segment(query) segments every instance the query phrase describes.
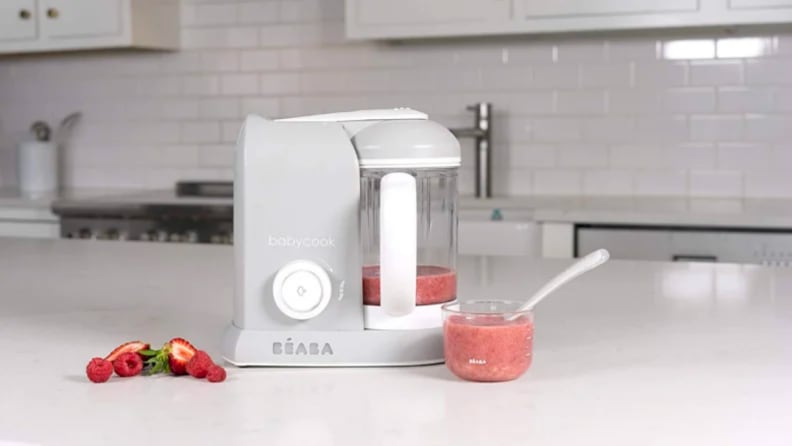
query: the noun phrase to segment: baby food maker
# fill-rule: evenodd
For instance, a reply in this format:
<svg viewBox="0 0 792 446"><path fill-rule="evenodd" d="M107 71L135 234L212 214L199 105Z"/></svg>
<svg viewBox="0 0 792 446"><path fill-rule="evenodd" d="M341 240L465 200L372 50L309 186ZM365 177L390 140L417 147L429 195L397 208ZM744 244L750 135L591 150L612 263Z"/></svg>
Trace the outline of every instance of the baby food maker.
<svg viewBox="0 0 792 446"><path fill-rule="evenodd" d="M443 363L441 304L456 299L457 205L457 177L461 151L457 139L444 126L429 120L426 114L410 109L387 110L367 110L274 120L249 115L244 123L236 148L234 193L235 285L233 320L225 333L223 347L225 360L240 366L395 366Z"/></svg>

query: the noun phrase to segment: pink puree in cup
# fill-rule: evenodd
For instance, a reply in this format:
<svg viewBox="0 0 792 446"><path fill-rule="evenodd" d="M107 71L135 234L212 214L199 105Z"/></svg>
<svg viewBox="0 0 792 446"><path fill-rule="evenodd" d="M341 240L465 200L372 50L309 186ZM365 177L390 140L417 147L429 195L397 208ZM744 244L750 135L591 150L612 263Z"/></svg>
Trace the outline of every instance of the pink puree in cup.
<svg viewBox="0 0 792 446"><path fill-rule="evenodd" d="M456 298L456 273L447 268L437 266L419 265L417 270L416 287L416 305L422 305L437 304L452 301ZM379 266L363 266L363 300L365 305L380 305L380 275Z"/></svg>
<svg viewBox="0 0 792 446"><path fill-rule="evenodd" d="M465 315L452 315L444 322L444 344L446 365L455 375L466 380L491 382L513 380L522 375L530 366L532 357L533 323L530 316L521 316L511 322L500 315L477 315L467 319Z"/></svg>

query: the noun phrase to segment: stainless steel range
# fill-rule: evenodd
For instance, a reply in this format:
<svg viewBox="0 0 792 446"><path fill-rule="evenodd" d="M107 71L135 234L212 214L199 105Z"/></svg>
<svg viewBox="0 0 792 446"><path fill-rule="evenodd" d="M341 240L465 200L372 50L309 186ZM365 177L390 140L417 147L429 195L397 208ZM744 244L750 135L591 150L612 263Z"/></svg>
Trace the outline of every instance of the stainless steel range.
<svg viewBox="0 0 792 446"><path fill-rule="evenodd" d="M66 238L140 241L233 244L233 182L204 182L186 181L177 183L173 191L153 191L133 194L115 195L76 200L65 199L53 202L53 212L61 218L61 237Z"/></svg>

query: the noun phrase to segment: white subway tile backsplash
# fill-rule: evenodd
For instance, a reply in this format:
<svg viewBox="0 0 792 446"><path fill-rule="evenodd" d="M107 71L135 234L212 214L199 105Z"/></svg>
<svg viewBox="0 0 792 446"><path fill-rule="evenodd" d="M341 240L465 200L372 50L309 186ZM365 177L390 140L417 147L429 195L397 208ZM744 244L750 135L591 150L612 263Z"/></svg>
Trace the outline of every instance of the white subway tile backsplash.
<svg viewBox="0 0 792 446"><path fill-rule="evenodd" d="M643 116L636 118L635 135L633 140L652 144L660 142L675 142L687 140L689 135L688 119L686 115L656 116L649 117Z"/></svg>
<svg viewBox="0 0 792 446"><path fill-rule="evenodd" d="M533 73L531 68L523 67L507 66L502 68L490 70L486 70L482 75L481 83L488 86L489 89L496 90L515 90L531 84L533 77ZM409 73L414 74L414 70L409 70Z"/></svg>
<svg viewBox="0 0 792 446"><path fill-rule="evenodd" d="M190 0L182 3L182 50L174 52L116 52L57 54L2 59L0 69L0 186L14 186L12 147L36 118L55 122L73 109L85 112L67 157L66 184L72 187L165 187L182 178L232 178L233 148L245 116L252 113L270 118L353 109L409 106L429 113L431 118L451 127L469 127L474 118L464 107L480 100L494 104L493 154L495 194L674 195L707 196L792 196L787 172L792 164L792 35L787 31L769 35L737 37L718 31L637 34L446 39L391 43L347 40L344 35L344 0ZM464 139L460 190L473 192L473 141Z"/></svg>
<svg viewBox="0 0 792 446"><path fill-rule="evenodd" d="M771 152L769 147L763 144L747 143L722 143L718 145L718 168L728 170L759 170L771 168Z"/></svg>
<svg viewBox="0 0 792 446"><path fill-rule="evenodd" d="M280 67L280 58L281 56L277 50L251 50L239 52L239 67L241 71L267 71L274 70Z"/></svg>
<svg viewBox="0 0 792 446"><path fill-rule="evenodd" d="M718 90L718 100L717 111L722 112L744 113L748 112L757 113L773 109L774 97L774 91L765 87L720 87Z"/></svg>
<svg viewBox="0 0 792 446"><path fill-rule="evenodd" d="M686 168L691 169L712 169L716 167L717 153L714 143L684 143L676 146L664 148L663 159L663 166L671 168L675 168L682 169Z"/></svg>
<svg viewBox="0 0 792 446"><path fill-rule="evenodd" d="M200 26L223 25L234 24L237 19L237 5L229 3L221 3L217 4L202 4L194 6L194 15L191 17L193 26Z"/></svg>
<svg viewBox="0 0 792 446"><path fill-rule="evenodd" d="M529 169L515 168L496 174L506 176L506 187L504 193L511 195L520 195L531 194L533 191L533 179L534 171ZM469 184L473 184L472 180ZM471 175L471 181L473 176Z"/></svg>
<svg viewBox="0 0 792 446"><path fill-rule="evenodd" d="M744 196L754 198L758 197L765 198L789 198L792 187L792 177L787 171L777 170L767 170L763 171L750 171L745 173Z"/></svg>
<svg viewBox="0 0 792 446"><path fill-rule="evenodd" d="M579 72L579 81L581 87L621 87L625 88L631 85L631 69L629 64L612 63L608 64L581 64Z"/></svg>
<svg viewBox="0 0 792 446"><path fill-rule="evenodd" d="M661 110L673 113L706 113L715 111L716 107L716 97L715 88L703 87L697 88L677 88L661 91L658 97L658 105Z"/></svg>
<svg viewBox="0 0 792 446"><path fill-rule="evenodd" d="M509 162L510 166L525 168L529 167L533 168L540 167L552 167L556 165L556 149L551 145L528 144L526 145L511 145L509 153Z"/></svg>
<svg viewBox="0 0 792 446"><path fill-rule="evenodd" d="M656 115L659 111L658 103L659 99L657 92L653 90L635 89L612 89L608 91L608 112L616 114L631 114L636 115L651 114Z"/></svg>
<svg viewBox="0 0 792 446"><path fill-rule="evenodd" d="M792 112L792 87L782 87L773 90L773 94L775 101L775 110L782 112ZM757 112L761 112L758 109Z"/></svg>
<svg viewBox="0 0 792 446"><path fill-rule="evenodd" d="M636 145L631 144L627 145L615 145L611 147L609 153L610 167L621 169L639 169L643 167L650 166L654 168L667 167L662 165L662 153L663 149L652 145Z"/></svg>
<svg viewBox="0 0 792 446"><path fill-rule="evenodd" d="M691 61L689 69L689 84L695 86L730 85L739 85L743 83L743 63L739 60L717 60L713 61Z"/></svg>
<svg viewBox="0 0 792 446"><path fill-rule="evenodd" d="M580 195L582 192L582 177L581 173L575 170L549 169L541 169L534 171L533 192L538 195Z"/></svg>
<svg viewBox="0 0 792 446"><path fill-rule="evenodd" d="M557 61L561 63L599 61L604 61L607 57L607 42L594 38L589 41L576 39L572 40L568 40L561 42L556 45Z"/></svg>
<svg viewBox="0 0 792 446"><path fill-rule="evenodd" d="M240 100L237 98L210 98L200 100L199 103L200 117L206 119L210 119L214 118L218 119L231 118L238 118L240 115Z"/></svg>
<svg viewBox="0 0 792 446"><path fill-rule="evenodd" d="M301 89L300 79L297 73L267 73L260 76L259 81L259 90L262 95L276 95L280 96L299 93Z"/></svg>
<svg viewBox="0 0 792 446"><path fill-rule="evenodd" d="M256 114L270 119L280 117L280 101L274 98L268 97L257 98L253 97L247 97L242 99L241 106L241 112L242 116L246 116L248 114Z"/></svg>
<svg viewBox="0 0 792 446"><path fill-rule="evenodd" d="M584 195L597 196L628 196L633 194L633 173L628 170L608 170L599 169L584 171L582 182L582 192Z"/></svg>
<svg viewBox="0 0 792 446"><path fill-rule="evenodd" d="M742 173L738 171L701 171L695 170L690 173L690 181L689 185L691 194L696 196L707 197L737 197L742 196L743 188L743 180Z"/></svg>
<svg viewBox="0 0 792 446"><path fill-rule="evenodd" d="M626 117L611 116L607 117L590 117L583 119L582 130L583 136L583 140L587 142L618 142L630 140L634 137L635 127L635 119L631 117Z"/></svg>
<svg viewBox="0 0 792 446"><path fill-rule="evenodd" d="M564 114L593 114L604 113L606 110L606 95L605 91L599 90L563 90L557 92L556 103L556 112Z"/></svg>
<svg viewBox="0 0 792 446"><path fill-rule="evenodd" d="M641 62L635 64L634 75L634 82L636 87L647 88L670 87L682 86L686 85L688 76L688 67L687 63L681 62L659 62L655 63L649 62Z"/></svg>
<svg viewBox="0 0 792 446"><path fill-rule="evenodd" d="M690 139L693 141L706 141L713 142L728 141L739 141L743 139L745 134L744 121L742 116L726 115L702 115L691 117L690 124Z"/></svg>
<svg viewBox="0 0 792 446"><path fill-rule="evenodd" d="M242 24L259 24L274 23L278 21L279 17L279 9L280 3L275 1L248 1L237 4L238 12L238 22Z"/></svg>
<svg viewBox="0 0 792 446"><path fill-rule="evenodd" d="M540 65L534 66L532 71L533 75L533 79L531 85L535 88L576 88L578 85L578 66L569 64L561 64L557 65Z"/></svg>
<svg viewBox="0 0 792 446"><path fill-rule="evenodd" d="M777 59L764 58L745 62L745 80L746 84L757 85L780 84L792 84L792 76L789 75L792 73L792 60L784 59Z"/></svg>
<svg viewBox="0 0 792 446"><path fill-rule="evenodd" d="M634 191L636 195L657 196L663 196L688 195L688 184L686 172L682 170L674 170L648 169L646 170L634 170Z"/></svg>
<svg viewBox="0 0 792 446"><path fill-rule="evenodd" d="M607 167L609 163L609 153L608 149L605 145L587 144L560 144L557 146L558 158L558 166L564 168L572 167L585 168L600 168Z"/></svg>
<svg viewBox="0 0 792 446"><path fill-rule="evenodd" d="M200 68L194 71L213 72L234 72L239 70L240 64L239 52L233 51L205 51L200 54Z"/></svg>
<svg viewBox="0 0 792 446"><path fill-rule="evenodd" d="M297 45L301 44L301 27L294 25L268 25L260 28L260 31L258 44L262 47L285 47Z"/></svg>
<svg viewBox="0 0 792 446"><path fill-rule="evenodd" d="M577 141L581 139L582 133L581 120L573 118L536 118L531 123L531 127L533 140L540 142L552 142Z"/></svg>
<svg viewBox="0 0 792 446"><path fill-rule="evenodd" d="M258 93L258 75L254 74L224 74L221 78L221 92L225 95L254 95Z"/></svg>
<svg viewBox="0 0 792 446"><path fill-rule="evenodd" d="M224 143L234 143L237 141L240 131L242 127L242 119L238 120L224 121L220 123L221 130L220 141ZM203 142L212 142L210 141L200 141Z"/></svg>
<svg viewBox="0 0 792 446"><path fill-rule="evenodd" d="M182 77L182 93L186 96L207 96L220 94L220 80L218 76L214 75L191 75Z"/></svg>
<svg viewBox="0 0 792 446"><path fill-rule="evenodd" d="M230 144L226 144L224 145L204 145L198 146L198 164L202 167L232 167L234 162L234 146Z"/></svg>
<svg viewBox="0 0 792 446"><path fill-rule="evenodd" d="M745 117L746 127L746 136L748 140L755 141L788 141L792 128L792 116L786 115L749 115Z"/></svg>
<svg viewBox="0 0 792 446"><path fill-rule="evenodd" d="M633 37L631 38L615 38L608 41L608 59L614 61L642 61L640 62L655 60L660 56L660 43L655 39L647 38Z"/></svg>
<svg viewBox="0 0 792 446"><path fill-rule="evenodd" d="M553 62L553 46L547 43L531 42L521 41L517 43L506 46L507 64L547 64Z"/></svg>
<svg viewBox="0 0 792 446"><path fill-rule="evenodd" d="M181 141L184 143L215 143L220 141L220 125L215 121L187 121L182 123L181 128Z"/></svg>

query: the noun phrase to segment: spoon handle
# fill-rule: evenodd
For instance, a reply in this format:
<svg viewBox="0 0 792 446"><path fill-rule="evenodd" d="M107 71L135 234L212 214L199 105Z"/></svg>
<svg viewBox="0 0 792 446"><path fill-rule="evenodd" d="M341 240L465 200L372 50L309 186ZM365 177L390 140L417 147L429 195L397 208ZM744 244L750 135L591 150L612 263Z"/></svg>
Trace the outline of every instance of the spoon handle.
<svg viewBox="0 0 792 446"><path fill-rule="evenodd" d="M586 272L601 265L609 259L610 255L606 249L599 249L582 258L560 273L548 282L531 297L518 311L523 311L532 309L548 295L566 283Z"/></svg>

